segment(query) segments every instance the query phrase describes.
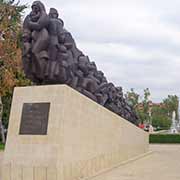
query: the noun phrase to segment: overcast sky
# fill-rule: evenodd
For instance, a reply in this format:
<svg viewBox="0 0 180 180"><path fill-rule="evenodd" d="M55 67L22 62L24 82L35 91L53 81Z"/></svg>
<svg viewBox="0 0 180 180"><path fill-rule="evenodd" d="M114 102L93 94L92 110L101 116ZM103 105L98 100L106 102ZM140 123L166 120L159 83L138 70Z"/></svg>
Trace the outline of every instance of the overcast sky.
<svg viewBox="0 0 180 180"><path fill-rule="evenodd" d="M170 94L175 94L180 96L180 0L49 0L42 1L45 5L48 13L50 6L58 9L60 17L64 20L66 29L68 29L72 34L79 49L83 51L91 60L96 62L98 69L103 71L108 80L112 82L117 86L122 86L125 93L129 88L134 88L136 92L142 95L144 89L148 87L151 93L151 99L156 102L159 102ZM27 4L31 5L33 1L29 0L21 0L21 4L27 3ZM30 11L30 7L26 12L26 14Z"/></svg>

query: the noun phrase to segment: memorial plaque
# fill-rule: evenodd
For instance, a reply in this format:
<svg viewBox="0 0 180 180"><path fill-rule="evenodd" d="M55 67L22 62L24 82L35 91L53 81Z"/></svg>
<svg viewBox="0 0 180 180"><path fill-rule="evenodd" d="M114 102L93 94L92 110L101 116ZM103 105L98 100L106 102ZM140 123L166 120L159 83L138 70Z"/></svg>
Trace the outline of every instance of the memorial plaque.
<svg viewBox="0 0 180 180"><path fill-rule="evenodd" d="M24 103L23 106L21 120L20 129L19 134L24 135L46 135L47 133L48 121L49 113L50 103L46 103L42 102L44 103Z"/></svg>

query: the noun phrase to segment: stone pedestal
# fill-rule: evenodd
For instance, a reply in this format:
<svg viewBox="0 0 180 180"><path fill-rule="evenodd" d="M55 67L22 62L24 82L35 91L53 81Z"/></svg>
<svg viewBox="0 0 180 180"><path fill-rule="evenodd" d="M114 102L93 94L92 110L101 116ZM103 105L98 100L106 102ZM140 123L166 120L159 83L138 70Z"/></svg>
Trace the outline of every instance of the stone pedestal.
<svg viewBox="0 0 180 180"><path fill-rule="evenodd" d="M68 180L89 177L114 166L121 162L137 156L148 151L148 134L122 118L113 113L65 85L52 85L50 86L39 86L15 88L13 98L10 117L7 141L5 149L2 176L2 180Z"/></svg>

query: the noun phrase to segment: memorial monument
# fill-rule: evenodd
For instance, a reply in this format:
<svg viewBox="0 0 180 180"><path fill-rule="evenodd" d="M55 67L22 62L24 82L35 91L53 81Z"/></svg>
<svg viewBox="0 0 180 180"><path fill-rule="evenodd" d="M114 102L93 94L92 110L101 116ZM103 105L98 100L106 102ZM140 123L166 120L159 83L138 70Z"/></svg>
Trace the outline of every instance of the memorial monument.
<svg viewBox="0 0 180 180"><path fill-rule="evenodd" d="M123 96L122 87L116 87L111 83L107 82L106 78L103 72L97 69L95 62L90 61L88 57L83 54L76 46L75 42L70 32L67 31L64 27L64 22L58 16L58 12L55 8L50 8L49 14L47 14L44 5L39 1L35 1L32 5L32 10L30 14L26 17L23 26L23 59L24 69L26 76L38 85L61 84L66 84L103 106L131 122L137 125L137 117L135 113L132 108L128 105Z"/></svg>
<svg viewBox="0 0 180 180"><path fill-rule="evenodd" d="M90 61L82 52L78 50L70 33L64 29L62 20L58 18L58 14L56 10L51 7L49 15L47 15L43 4L39 1L35 1L32 6L32 11L26 18L23 27L23 57L24 67L26 75L38 85L26 87L16 87L14 91L12 103L6 144L4 153L2 169L2 180L74 180L88 178L103 172L117 166L123 162L139 157L147 153L149 143L148 134L136 126L137 119L131 108L127 104L123 98L122 89L115 87L112 83L108 83L102 72L97 70L95 63ZM123 117L134 123L127 122Z"/></svg>

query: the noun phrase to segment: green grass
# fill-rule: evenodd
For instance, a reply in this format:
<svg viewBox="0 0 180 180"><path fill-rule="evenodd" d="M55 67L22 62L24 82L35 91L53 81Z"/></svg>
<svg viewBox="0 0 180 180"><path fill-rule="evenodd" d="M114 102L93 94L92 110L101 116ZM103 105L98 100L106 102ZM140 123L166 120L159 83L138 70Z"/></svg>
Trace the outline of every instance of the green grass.
<svg viewBox="0 0 180 180"><path fill-rule="evenodd" d="M0 143L0 150L4 150L5 145Z"/></svg>
<svg viewBox="0 0 180 180"><path fill-rule="evenodd" d="M180 134L150 134L149 138L149 142L152 143L163 143L172 144L170 143L175 144L180 143Z"/></svg>

